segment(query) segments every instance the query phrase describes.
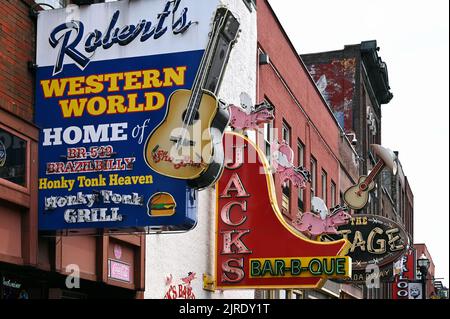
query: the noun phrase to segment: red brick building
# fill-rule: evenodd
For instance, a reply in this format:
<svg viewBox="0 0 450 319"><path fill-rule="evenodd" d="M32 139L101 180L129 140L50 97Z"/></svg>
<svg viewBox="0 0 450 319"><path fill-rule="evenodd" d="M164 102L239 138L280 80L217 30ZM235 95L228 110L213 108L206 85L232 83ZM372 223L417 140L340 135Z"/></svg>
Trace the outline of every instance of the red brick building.
<svg viewBox="0 0 450 319"><path fill-rule="evenodd" d="M315 196L323 199L329 209L341 203L340 193L353 184L358 176L358 163L355 159L357 155L328 105L282 27L267 0L258 0L257 4L258 16L258 44L260 60L257 71L258 77L257 93L259 101L265 100L274 106L275 120L270 125L266 125L264 133L259 136L259 142L269 155L270 149L267 145L274 140L286 141L294 151L294 164L304 166L311 172L312 180L305 190L300 191L292 186L283 188L278 177L274 176L278 200L282 205L282 210L287 220L292 221L300 213L311 210L311 198ZM320 292L307 292L311 295L325 293L329 297L343 297L347 292L347 296L361 297L361 292L359 288L352 286L342 286L328 281L328 287ZM275 128L274 132L267 128Z"/></svg>
<svg viewBox="0 0 450 319"><path fill-rule="evenodd" d="M134 298L143 296L145 269L145 236L106 236L88 237L84 236L70 237L43 237L38 234L37 201L38 129L33 123L34 72L30 68L35 56L35 20L30 15L32 6L36 10L41 9L31 0L20 0L16 1L3 1L0 7L0 299L24 297L33 298L94 298L115 297ZM117 258L116 253L120 250L121 260L131 266L130 282L121 282L108 277L108 260ZM79 267L81 281L79 289L70 290L65 286L66 275L72 272L71 264Z"/></svg>
<svg viewBox="0 0 450 319"><path fill-rule="evenodd" d="M382 144L381 133L382 107L390 102L393 96L390 90L387 65L379 55L379 49L377 41L373 40L354 45L345 45L344 49L332 51L307 54L302 54L302 58L324 97L345 133L353 142L359 164L359 175L368 175L378 161L369 144ZM396 174L386 168L376 179L375 189L370 193L370 199L368 205L356 213L364 213L384 216L403 225L413 243L413 230L414 196L405 173L398 159L398 170ZM391 289L389 283L384 283L381 288L370 291L365 291L365 298L391 298Z"/></svg>

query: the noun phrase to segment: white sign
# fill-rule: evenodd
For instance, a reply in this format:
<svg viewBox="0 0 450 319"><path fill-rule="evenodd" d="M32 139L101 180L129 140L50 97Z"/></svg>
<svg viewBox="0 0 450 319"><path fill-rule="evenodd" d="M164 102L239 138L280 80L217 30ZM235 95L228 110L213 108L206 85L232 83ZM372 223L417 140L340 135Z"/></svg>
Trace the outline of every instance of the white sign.
<svg viewBox="0 0 450 319"><path fill-rule="evenodd" d="M120 262L112 260L109 260L108 263L109 267L108 272L108 276L109 278L127 282L131 282L130 269L130 265Z"/></svg>
<svg viewBox="0 0 450 319"><path fill-rule="evenodd" d="M196 23L200 21L205 21L205 17L212 17L219 4L219 0L126 0L83 6L70 6L62 9L41 11L38 18L37 55L37 63L39 67L54 66L54 75L62 72L65 65L74 64L83 70L93 61L100 61L124 58L200 50L204 49L208 40L208 34L211 27L210 23Z"/></svg>

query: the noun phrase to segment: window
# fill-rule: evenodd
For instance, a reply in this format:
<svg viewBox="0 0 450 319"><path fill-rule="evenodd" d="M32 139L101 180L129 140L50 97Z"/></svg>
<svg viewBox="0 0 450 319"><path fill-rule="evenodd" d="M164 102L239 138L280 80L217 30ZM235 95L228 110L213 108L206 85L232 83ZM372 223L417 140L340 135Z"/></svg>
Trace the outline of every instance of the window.
<svg viewBox="0 0 450 319"><path fill-rule="evenodd" d="M289 182L286 186L282 186L282 211L285 215L290 216L290 189Z"/></svg>
<svg viewBox="0 0 450 319"><path fill-rule="evenodd" d="M321 180L322 184L322 197L323 201L327 204L327 175L326 171L322 170L322 176Z"/></svg>
<svg viewBox="0 0 450 319"><path fill-rule="evenodd" d="M273 132L273 120L272 122L264 124L264 149L266 157L269 160L270 164L272 160L271 151L271 145L274 139ZM268 103L272 105L269 101Z"/></svg>
<svg viewBox="0 0 450 319"><path fill-rule="evenodd" d="M289 182L285 185L287 186L282 186L282 191L283 195L282 202L282 211L289 216L290 214L290 182ZM288 124L283 120L282 127L282 140L286 142L289 146L290 144L290 128Z"/></svg>
<svg viewBox="0 0 450 319"><path fill-rule="evenodd" d="M282 132L282 137L283 141L285 141L288 145L292 145L290 143L290 136L291 132L290 127L283 119Z"/></svg>
<svg viewBox="0 0 450 319"><path fill-rule="evenodd" d="M27 142L21 138L16 136L0 127L0 178L22 186L26 186L26 164Z"/></svg>
<svg viewBox="0 0 450 319"><path fill-rule="evenodd" d="M317 162L315 158L311 156L311 161L310 165L311 165L310 169L311 177L311 184L310 182L311 188L311 199L316 196L317 192Z"/></svg>
<svg viewBox="0 0 450 319"><path fill-rule="evenodd" d="M271 160L271 144L273 139L272 134L272 130L273 128L272 123L265 123L264 126L264 141L265 153L267 160L268 158L270 162Z"/></svg>
<svg viewBox="0 0 450 319"><path fill-rule="evenodd" d="M336 199L336 186L334 182L332 180L331 183L330 189L331 195L331 206L332 208L336 206L337 206Z"/></svg>
<svg viewBox="0 0 450 319"><path fill-rule="evenodd" d="M304 166L305 156L305 148L304 144L300 141L298 141L297 144L298 166ZM302 212L304 212L304 190L299 188L298 191L298 209Z"/></svg>

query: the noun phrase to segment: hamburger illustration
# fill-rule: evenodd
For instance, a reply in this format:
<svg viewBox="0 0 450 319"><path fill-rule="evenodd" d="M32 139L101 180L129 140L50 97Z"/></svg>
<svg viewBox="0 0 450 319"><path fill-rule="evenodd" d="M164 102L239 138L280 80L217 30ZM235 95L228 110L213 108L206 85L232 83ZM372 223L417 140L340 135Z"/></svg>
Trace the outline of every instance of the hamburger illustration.
<svg viewBox="0 0 450 319"><path fill-rule="evenodd" d="M176 203L172 195L168 193L164 193L160 192L162 193L157 193L153 195L150 199L148 203L148 212L149 216L154 217L166 217L174 215L176 207Z"/></svg>

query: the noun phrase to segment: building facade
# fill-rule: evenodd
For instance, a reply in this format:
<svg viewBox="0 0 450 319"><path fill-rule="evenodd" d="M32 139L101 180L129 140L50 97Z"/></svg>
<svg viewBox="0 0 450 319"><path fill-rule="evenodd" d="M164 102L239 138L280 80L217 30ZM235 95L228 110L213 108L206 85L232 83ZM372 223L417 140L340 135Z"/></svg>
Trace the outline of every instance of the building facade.
<svg viewBox="0 0 450 319"><path fill-rule="evenodd" d="M359 165L356 152L343 131L304 63L296 51L267 0L257 1L258 9L258 54L259 58L258 77L258 100L266 100L275 107L275 120L266 126L263 133L259 136L261 148L266 150L266 155L270 158L270 148L266 146L275 141L285 141L294 150L294 165L307 167L311 174L311 181L305 190L299 190L291 185L283 186L275 173L275 182L278 200L282 205L282 211L286 220L291 223L300 215L311 210L311 198L316 197L322 198L329 209L341 203L340 194L357 180ZM282 293L280 297L307 298L362 298L361 289L357 286L337 284L329 280L321 290L313 291L301 290L292 294L292 292ZM265 292L265 297L272 297L276 292Z"/></svg>
<svg viewBox="0 0 450 319"><path fill-rule="evenodd" d="M377 163L377 159L370 147L371 144L382 144L381 135L382 105L389 103L394 96L390 91L387 66L378 53L380 49L375 41L365 41L357 45L346 45L343 50L308 54L301 55L310 73L333 112L348 139L354 147L359 168L359 175L368 175ZM410 238L410 242L414 243L413 230L414 197L409 183L398 156L398 152L394 152L397 157L398 168L396 174L385 168L376 179L375 189L370 193L369 204L363 209L354 213L361 213L381 215L397 222L403 226ZM365 289L365 298L391 298L392 283L382 283L380 289ZM344 193L340 193L341 199Z"/></svg>
<svg viewBox="0 0 450 319"><path fill-rule="evenodd" d="M379 48L375 41L365 41L357 45L346 45L343 50L306 54L302 54L302 58L314 80L317 84L343 130L346 136L353 144L358 155L360 175L366 175L375 165L377 160L370 147L371 144L382 144L381 135L382 105L390 102L393 96L390 90L387 65L378 54ZM369 204L358 213L379 214L381 210L381 177L378 177L375 189L371 192Z"/></svg>
<svg viewBox="0 0 450 319"><path fill-rule="evenodd" d="M329 298L390 298L390 284L383 284L381 289L363 290L361 286L340 284L329 280L322 289L252 290L213 291L207 288L214 272L216 190L211 187L198 193L198 224L192 231L177 234L73 236L44 237L38 233L37 206L37 179L39 127L34 124L34 99L35 19L29 15L44 9L31 0L6 2L0 9L0 69L0 155L7 154L5 163L0 162L0 298L94 298L107 297L160 299L173 297L172 289L177 289L177 297L203 299L248 298L291 298L306 299ZM247 133L271 159L271 143L284 141L294 150L294 165L306 167L311 173L312 180L303 191L290 184L282 185L279 176L274 175L277 196L283 216L291 225L299 215L311 211L311 198L321 197L329 209L342 203L345 190L356 183L360 175L366 175L377 163L369 144L381 144L381 106L392 99L386 65L379 56L376 41L366 41L340 50L299 56L267 0L221 0L240 19L241 36L233 49L218 97L227 103L239 105L243 92L255 103L266 101L274 107L275 119L255 133ZM413 242L414 196L400 162L397 175L385 170L378 179L367 208L354 213L379 214L403 224ZM130 282L121 282L110 278L108 270L110 260L119 259L131 267ZM81 279L80 289L70 289L65 281L74 270L79 270ZM46 2L55 7L66 2L55 0ZM189 290L181 283L189 280Z"/></svg>
<svg viewBox="0 0 450 319"><path fill-rule="evenodd" d="M153 299L170 298L170 287L182 285L182 279L192 275L195 279L191 281L191 295L176 293L186 298L193 297L200 299L249 298L254 298L254 290L248 290L212 291L203 289L203 275L211 277L214 272L215 238L215 212L216 202L215 189L211 187L199 192L198 203L198 223L194 229L186 233L172 234L152 234L147 236L146 290L145 297ZM241 31L239 39L232 50L219 93L218 97L227 103L240 105L240 96L244 91L255 103L256 99L256 10L252 1L233 0L225 0L221 3L225 5L239 18Z"/></svg>
<svg viewBox="0 0 450 319"><path fill-rule="evenodd" d="M37 195L38 141L39 128L34 125L34 80L33 65L35 60L36 34L35 14L44 9L31 0L2 2L0 18L0 106L0 142L4 159L0 167L0 298L105 298L109 297L142 298L145 285L145 237L137 235L121 236L96 236L44 237L38 233ZM130 267L130 279L127 283L110 278L108 271L109 261L119 259ZM80 278L79 289L73 289L66 281L68 274ZM69 281L76 285L77 280L70 276Z"/></svg>

